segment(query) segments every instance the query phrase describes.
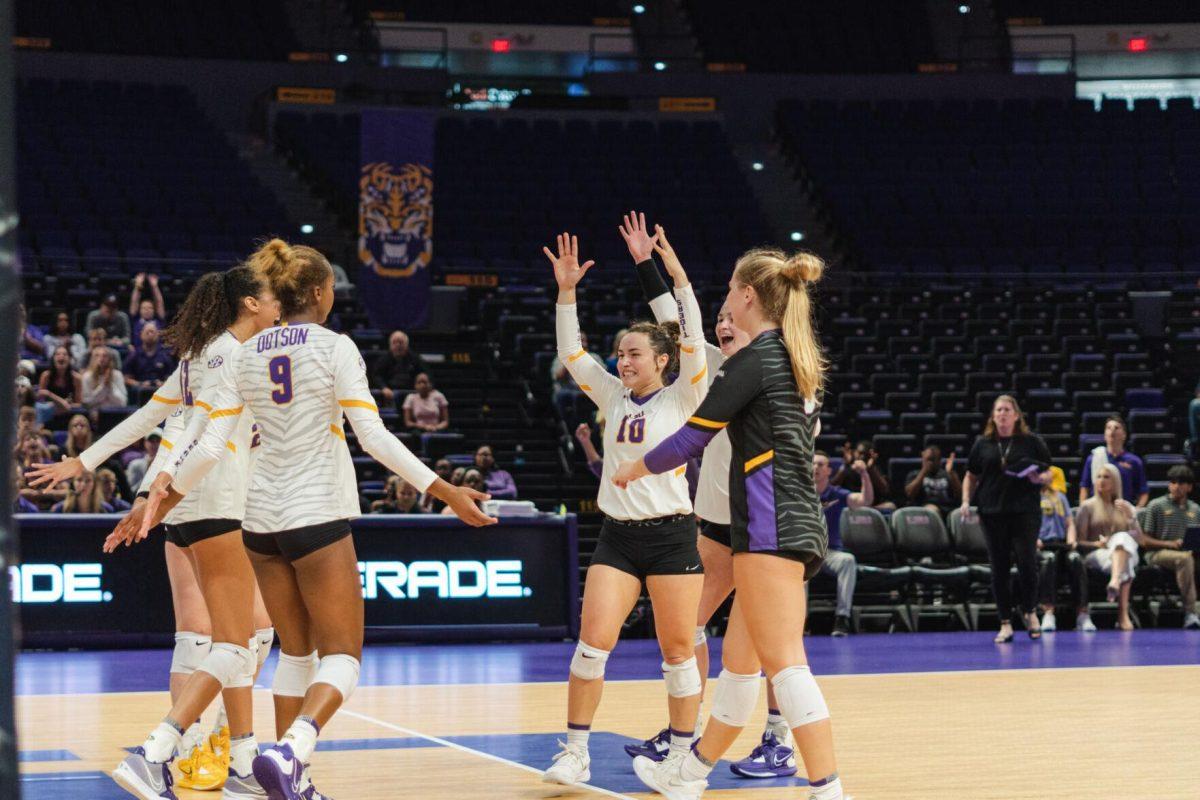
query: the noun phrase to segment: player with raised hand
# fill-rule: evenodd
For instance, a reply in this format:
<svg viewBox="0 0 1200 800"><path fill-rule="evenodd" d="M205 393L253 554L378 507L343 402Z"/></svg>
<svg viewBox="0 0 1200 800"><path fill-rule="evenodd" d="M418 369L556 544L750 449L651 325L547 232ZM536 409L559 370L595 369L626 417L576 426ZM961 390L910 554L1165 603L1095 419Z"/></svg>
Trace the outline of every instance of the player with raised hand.
<svg viewBox="0 0 1200 800"><path fill-rule="evenodd" d="M702 566L697 552L694 520L683 467L661 475L629 492L616 489L610 481L620 461L641 457L690 416L702 400L707 387L699 307L685 271L677 263L672 271L681 339L677 348L673 327L650 323L632 324L618 346L618 378L590 358L582 347L576 307L576 287L594 262L580 263L577 238L565 233L557 238L557 254L544 247L558 286L556 330L559 357L581 389L605 415L602 479L597 502L605 517L586 580L579 641L570 665L567 717L567 740L542 778L548 782L570 785L590 780L589 732L602 692L606 663L645 581L653 605L667 691L673 748L685 753L693 738L701 684L693 649L695 615L702 584ZM651 260L655 238L647 233L644 216L632 213L624 218L621 232L636 263ZM679 350L679 376L669 387L663 383Z"/></svg>

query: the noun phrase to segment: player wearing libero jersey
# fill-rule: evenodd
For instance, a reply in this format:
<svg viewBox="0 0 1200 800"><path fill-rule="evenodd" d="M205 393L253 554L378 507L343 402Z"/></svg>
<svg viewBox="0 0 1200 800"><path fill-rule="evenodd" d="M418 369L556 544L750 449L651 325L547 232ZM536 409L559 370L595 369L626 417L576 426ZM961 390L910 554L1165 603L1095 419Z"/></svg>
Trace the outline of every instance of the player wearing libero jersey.
<svg viewBox="0 0 1200 800"><path fill-rule="evenodd" d="M258 613L260 630L255 632L256 583L240 541L241 512L250 446L249 437L230 444L220 470L199 490L197 502L174 518L167 550L178 624L189 625L178 633L171 673L188 676L173 693L173 707L164 721L112 774L117 783L133 795L146 799L172 797L169 763L178 751L185 756L185 778L197 788L216 788L223 783L226 798L255 798L263 795L249 768L257 749L252 731L251 688L259 663L254 652L269 649L273 634L264 612ZM204 364L271 324L278 315L277 304L262 280L250 268L238 267L223 273L209 273L200 279L164 336L182 358L179 369L147 405L80 457L44 471L51 480L95 465L103 455L141 437L166 415L165 410L176 409L167 431L175 430L192 410ZM228 767L214 758L201 759L183 743L185 729L196 730L193 723L218 694L223 695L231 740L225 751L231 761ZM192 627L206 626L211 619L211 637L195 632ZM110 552L118 542L110 538L104 546ZM200 765L207 767L203 777L196 772ZM130 513L140 515L144 505ZM226 781L224 769L233 769ZM231 451L240 444L240 455ZM170 447L169 439L159 453Z"/></svg>
<svg viewBox="0 0 1200 800"><path fill-rule="evenodd" d="M495 523L475 505L488 495L442 481L385 428L368 388L364 362L352 340L321 327L333 306L333 272L327 260L313 248L271 240L250 257L279 299L283 322L242 344L218 369L215 384L202 399L212 407L206 422L192 425L181 455L155 479L143 518L120 533L142 539L151 524L181 501L220 459L230 435L244 415L251 412L263 433L263 444L246 503L243 540L285 653L301 653L311 630L321 660L314 679L301 669L288 679L305 689L300 711L277 744L253 760L253 772L271 800L299 800L316 792L306 781L304 767L314 751L318 732L356 688L363 640L363 597L349 521L360 513L353 465L342 422L348 418L363 449L417 488L445 501L464 521L476 526ZM282 660L279 669L293 667Z"/></svg>
<svg viewBox="0 0 1200 800"><path fill-rule="evenodd" d="M597 501L605 519L586 579L579 641L570 665L567 718L567 740L542 779L570 786L590 779L589 730L601 697L606 662L645 581L654 610L673 735L672 746L682 751L690 745L699 704L700 678L693 652L693 630L702 577L688 488L682 466L631 491L620 491L608 480L621 460L640 457L691 415L708 388L698 303L682 268L672 270L681 331L679 376L669 388L662 383L677 348L671 335L662 326L646 323L633 324L618 345L618 378L587 356L581 345L575 301L576 285L594 262L579 264L577 239L564 234L557 238L557 256L546 248L559 287L556 324L558 355L580 388L605 415L603 476ZM636 262L649 260L658 238L647 235L644 216L626 216L622 231Z"/></svg>
<svg viewBox="0 0 1200 800"><path fill-rule="evenodd" d="M813 476L813 455L825 364L813 329L807 285L820 278L824 264L807 252L790 258L775 250L751 250L737 261L726 302L735 325L752 337L751 342L723 365L704 402L688 423L640 460L622 464L613 480L620 486L631 486L644 477L667 472L700 453L719 431L728 429L732 453L730 495L734 585L737 591L724 642L723 664L708 725L692 752L657 763L641 755L633 760L636 773L646 785L674 800L700 798L712 767L745 726L757 702L759 673L764 667L801 754L809 781L810 800L841 800L843 793L837 773L828 708L807 664L802 638L806 612L805 581L819 570L829 542Z"/></svg>

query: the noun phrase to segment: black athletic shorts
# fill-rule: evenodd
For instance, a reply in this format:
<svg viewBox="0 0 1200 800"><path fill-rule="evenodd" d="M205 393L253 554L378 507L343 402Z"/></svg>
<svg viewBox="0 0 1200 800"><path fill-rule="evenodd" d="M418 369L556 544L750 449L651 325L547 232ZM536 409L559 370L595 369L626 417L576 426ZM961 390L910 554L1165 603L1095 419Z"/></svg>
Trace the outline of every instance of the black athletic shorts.
<svg viewBox="0 0 1200 800"><path fill-rule="evenodd" d="M316 551L333 544L350 535L351 531L349 520L341 519L324 523L273 533L257 533L243 530L243 544L249 550L262 555L283 557L290 562L294 562Z"/></svg>
<svg viewBox="0 0 1200 800"><path fill-rule="evenodd" d="M606 565L643 579L653 575L702 574L703 569L698 550L695 518L691 515L679 515L650 520L631 522L623 522L606 516L603 521L598 542L590 563Z"/></svg>
<svg viewBox="0 0 1200 800"><path fill-rule="evenodd" d="M732 549L731 534L731 529L730 525L723 524L702 520L700 532L703 536L728 548Z"/></svg>
<svg viewBox="0 0 1200 800"><path fill-rule="evenodd" d="M233 519L205 519L175 524L163 524L166 540L179 547L184 548L201 541L241 529L241 521Z"/></svg>

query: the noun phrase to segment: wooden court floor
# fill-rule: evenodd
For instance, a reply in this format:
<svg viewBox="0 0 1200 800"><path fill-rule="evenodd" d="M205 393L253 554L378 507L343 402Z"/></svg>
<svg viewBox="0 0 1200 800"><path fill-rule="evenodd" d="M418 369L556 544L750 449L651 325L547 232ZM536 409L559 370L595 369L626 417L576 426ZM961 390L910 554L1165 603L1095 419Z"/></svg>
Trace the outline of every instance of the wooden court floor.
<svg viewBox="0 0 1200 800"><path fill-rule="evenodd" d="M1006 670L826 676L819 679L834 717L841 775L855 800L1111 800L1197 800L1200 787L1200 666L1144 666L1138 667ZM540 769L549 764L564 718L566 683L532 683L362 687L322 735L323 743L314 760L313 776L320 790L338 800L433 800L471 798L528 798L655 797L641 792L619 744L654 734L666 712L660 680L610 681L593 731L593 787L557 787L540 783ZM125 797L104 774L121 759L123 747L139 744L166 707L165 692L23 696L17 698L24 795L28 799ZM720 784L704 796L723 800L769 800L806 797L803 786L758 783L734 778L723 763L716 768ZM256 728L261 739L271 740L270 692L256 691ZM739 759L753 747L760 731L748 728L729 755ZM179 792L181 798L217 797L216 793ZM756 720L766 713L763 695Z"/></svg>

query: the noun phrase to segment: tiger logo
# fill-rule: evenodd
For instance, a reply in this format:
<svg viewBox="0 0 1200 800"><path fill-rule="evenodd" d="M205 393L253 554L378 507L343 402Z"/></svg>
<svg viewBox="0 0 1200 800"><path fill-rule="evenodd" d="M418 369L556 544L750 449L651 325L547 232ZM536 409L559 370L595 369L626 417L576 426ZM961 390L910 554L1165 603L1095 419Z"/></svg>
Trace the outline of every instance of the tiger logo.
<svg viewBox="0 0 1200 800"><path fill-rule="evenodd" d="M412 276L418 269L428 269L432 255L433 183L431 169L425 165L407 163L397 168L385 161L363 165L360 183L359 260L381 276L400 278Z"/></svg>

